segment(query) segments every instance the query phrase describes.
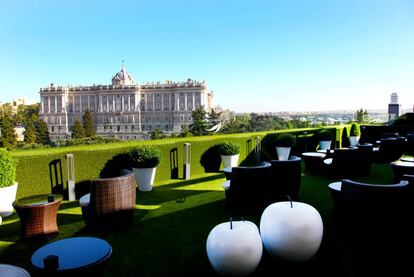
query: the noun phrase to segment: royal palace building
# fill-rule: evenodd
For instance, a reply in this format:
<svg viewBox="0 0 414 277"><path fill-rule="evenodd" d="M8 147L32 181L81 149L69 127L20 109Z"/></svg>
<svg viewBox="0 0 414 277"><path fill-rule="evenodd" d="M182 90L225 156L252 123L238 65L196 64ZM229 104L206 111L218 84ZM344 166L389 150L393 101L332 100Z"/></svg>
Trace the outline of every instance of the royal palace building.
<svg viewBox="0 0 414 277"><path fill-rule="evenodd" d="M41 102L40 116L48 125L50 136L53 141L68 139L71 135L71 129L76 119L82 120L82 117L86 111L90 111L93 115L97 136L112 137L122 139L142 139L148 137L148 133L157 128L168 133L178 133L182 131L182 127L192 123L191 113L199 107L204 106L206 111L210 111L213 106L213 92L208 90L206 82L200 82L189 79L184 82L175 82L171 81L141 84L136 84L123 65L121 69L112 79L112 85L74 86L56 86L52 83L49 87L39 89Z"/></svg>

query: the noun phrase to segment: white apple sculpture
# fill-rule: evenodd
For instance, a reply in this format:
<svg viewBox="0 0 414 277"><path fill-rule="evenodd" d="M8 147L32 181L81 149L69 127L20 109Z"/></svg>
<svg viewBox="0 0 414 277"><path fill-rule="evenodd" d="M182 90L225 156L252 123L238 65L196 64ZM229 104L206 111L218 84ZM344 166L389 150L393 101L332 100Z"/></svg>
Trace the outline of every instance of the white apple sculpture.
<svg viewBox="0 0 414 277"><path fill-rule="evenodd" d="M321 216L315 208L305 203L284 201L271 204L265 210L262 215L260 223L260 231L263 243L266 250L272 256L295 262L302 262L308 260L313 257L318 250L320 246L323 234L323 224Z"/></svg>
<svg viewBox="0 0 414 277"><path fill-rule="evenodd" d="M253 223L249 221L229 221L231 222L222 223L214 227L209 234L207 239L206 246L208 258L212 266L219 274L236 276L247 275L254 272L261 260L263 249L262 241L257 226Z"/></svg>

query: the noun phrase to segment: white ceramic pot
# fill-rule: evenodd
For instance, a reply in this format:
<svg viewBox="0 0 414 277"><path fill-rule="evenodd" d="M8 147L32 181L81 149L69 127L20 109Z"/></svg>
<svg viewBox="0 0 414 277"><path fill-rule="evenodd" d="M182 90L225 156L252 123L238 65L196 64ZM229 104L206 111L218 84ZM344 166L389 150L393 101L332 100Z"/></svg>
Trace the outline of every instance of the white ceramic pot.
<svg viewBox="0 0 414 277"><path fill-rule="evenodd" d="M13 208L12 203L15 201L17 192L18 184L16 181L12 186L4 187L5 188L0 188L0 216L3 217L7 217L13 214Z"/></svg>
<svg viewBox="0 0 414 277"><path fill-rule="evenodd" d="M150 191L152 190L156 172L156 167L152 168L133 168L133 171L135 175L139 191L144 191L142 192Z"/></svg>
<svg viewBox="0 0 414 277"><path fill-rule="evenodd" d="M319 141L320 150L325 150L330 149L331 145L331 142L333 141Z"/></svg>
<svg viewBox="0 0 414 277"><path fill-rule="evenodd" d="M209 234L207 240L206 245L207 255L210 262L214 269L219 273L223 275L231 275L236 276L247 275L254 272L260 262L262 256L263 248L262 241L257 226L253 223L249 221L233 221L231 226L229 222L222 223L214 227Z"/></svg>
<svg viewBox="0 0 414 277"><path fill-rule="evenodd" d="M308 260L313 257L318 250L320 246L323 234L323 224L321 216L315 208L307 204L299 202L291 202L285 201L271 204L266 208L261 217L260 224L260 231L263 243L266 250L270 255L294 262L302 262Z"/></svg>
<svg viewBox="0 0 414 277"><path fill-rule="evenodd" d="M239 154L235 154L237 155L221 155L221 157L223 164L223 168L230 167L237 167L238 165Z"/></svg>
<svg viewBox="0 0 414 277"><path fill-rule="evenodd" d="M350 136L349 138L350 146L355 146L357 145L359 141L359 137L357 136Z"/></svg>
<svg viewBox="0 0 414 277"><path fill-rule="evenodd" d="M278 156L278 160L285 161L283 160L287 160L289 159L289 155L290 153L291 147L276 147L276 151Z"/></svg>

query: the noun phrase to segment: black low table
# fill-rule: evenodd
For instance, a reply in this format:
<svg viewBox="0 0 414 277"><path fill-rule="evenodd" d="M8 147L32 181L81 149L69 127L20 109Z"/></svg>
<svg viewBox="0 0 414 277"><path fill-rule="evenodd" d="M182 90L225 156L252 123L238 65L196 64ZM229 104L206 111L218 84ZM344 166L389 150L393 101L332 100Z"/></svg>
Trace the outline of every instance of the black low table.
<svg viewBox="0 0 414 277"><path fill-rule="evenodd" d="M319 174L323 172L324 167L323 160L326 156L326 154L318 152L305 152L301 154L305 164L305 172L308 174Z"/></svg>
<svg viewBox="0 0 414 277"><path fill-rule="evenodd" d="M103 274L103 264L110 256L112 252L112 248L110 244L104 240L92 237L76 237L61 240L50 243L42 247L35 251L31 258L32 265L38 270L45 273L45 275L49 274L50 276L59 275L64 275L71 276L77 273L90 273L94 276ZM56 262L45 265L44 260L47 256L50 260L52 255L58 257Z"/></svg>
<svg viewBox="0 0 414 277"><path fill-rule="evenodd" d="M395 162L391 162L390 164L392 168L394 176L394 182L396 182L396 183L401 181L403 175L406 174L410 175L414 175L414 162L402 161L393 161Z"/></svg>

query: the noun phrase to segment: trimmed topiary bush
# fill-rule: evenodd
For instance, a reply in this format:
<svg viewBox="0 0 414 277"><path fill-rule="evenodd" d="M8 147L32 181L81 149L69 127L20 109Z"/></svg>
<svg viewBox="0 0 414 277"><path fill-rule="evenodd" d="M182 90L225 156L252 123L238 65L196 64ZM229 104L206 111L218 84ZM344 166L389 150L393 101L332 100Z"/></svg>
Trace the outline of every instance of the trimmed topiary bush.
<svg viewBox="0 0 414 277"><path fill-rule="evenodd" d="M219 145L217 144L210 147L204 152L202 154L200 158L200 163L204 168L205 172L218 172L220 168L221 160L221 158L219 150Z"/></svg>
<svg viewBox="0 0 414 277"><path fill-rule="evenodd" d="M7 187L13 185L16 181L16 168L17 164L15 159L12 157L8 151L4 149L0 149L0 188Z"/></svg>
<svg viewBox="0 0 414 277"><path fill-rule="evenodd" d="M359 126L355 125L357 124L352 124L350 131L350 136L360 136L360 131Z"/></svg>
<svg viewBox="0 0 414 277"><path fill-rule="evenodd" d="M279 135L275 138L275 146L278 147L293 147L293 144L294 146L296 140L294 136L288 133L283 133Z"/></svg>
<svg viewBox="0 0 414 277"><path fill-rule="evenodd" d="M224 142L217 145L219 153L224 156L231 155L235 155L240 154L240 144L233 143L231 142Z"/></svg>
<svg viewBox="0 0 414 277"><path fill-rule="evenodd" d="M137 168L152 168L158 166L161 160L161 151L155 147L149 146L143 145L145 146L139 146L131 149L128 153L128 158L130 163L132 167Z"/></svg>
<svg viewBox="0 0 414 277"><path fill-rule="evenodd" d="M131 165L130 159L129 158L128 153L119 153L121 154L114 155L111 159L106 162L100 173L100 177L103 178L108 178L120 176L120 172L124 169L128 169L132 170Z"/></svg>

